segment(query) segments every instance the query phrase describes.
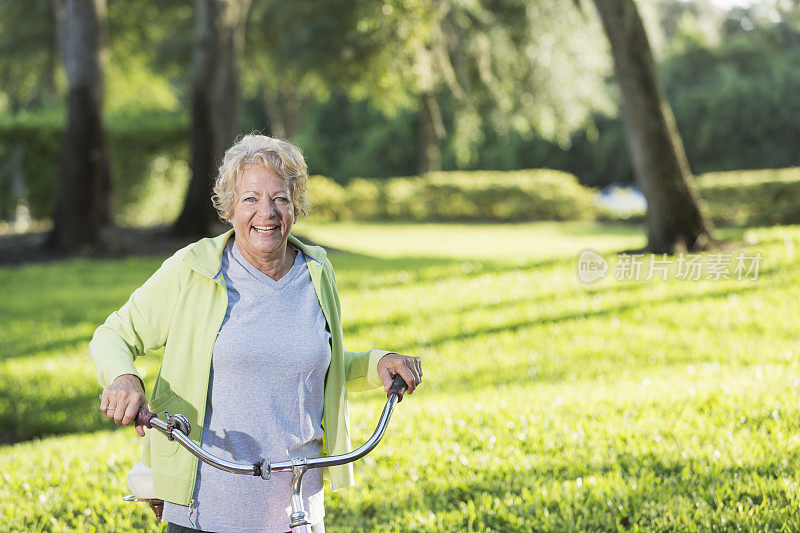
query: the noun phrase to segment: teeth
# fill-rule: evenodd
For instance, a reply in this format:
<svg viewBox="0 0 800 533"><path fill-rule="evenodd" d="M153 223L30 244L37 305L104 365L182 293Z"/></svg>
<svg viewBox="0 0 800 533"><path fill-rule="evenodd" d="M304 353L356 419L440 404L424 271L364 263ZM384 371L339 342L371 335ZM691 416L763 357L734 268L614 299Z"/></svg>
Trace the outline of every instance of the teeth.
<svg viewBox="0 0 800 533"><path fill-rule="evenodd" d="M276 225L272 226L254 226L252 227L258 231L269 231L275 229L279 227Z"/></svg>

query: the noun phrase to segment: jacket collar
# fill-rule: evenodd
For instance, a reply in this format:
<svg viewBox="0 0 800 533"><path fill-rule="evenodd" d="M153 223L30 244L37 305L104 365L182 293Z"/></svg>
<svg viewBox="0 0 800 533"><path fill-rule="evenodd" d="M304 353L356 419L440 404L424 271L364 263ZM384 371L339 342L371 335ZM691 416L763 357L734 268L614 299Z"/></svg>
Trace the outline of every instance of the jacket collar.
<svg viewBox="0 0 800 533"><path fill-rule="evenodd" d="M202 239L186 247L182 251L181 259L188 267L211 279L216 279L220 276L222 261L222 255L226 244L232 235L234 230L232 229L216 237ZM326 256L326 252L322 247L306 245L290 234L288 238L288 243L294 245L304 254L307 263L311 262L319 267L323 266Z"/></svg>

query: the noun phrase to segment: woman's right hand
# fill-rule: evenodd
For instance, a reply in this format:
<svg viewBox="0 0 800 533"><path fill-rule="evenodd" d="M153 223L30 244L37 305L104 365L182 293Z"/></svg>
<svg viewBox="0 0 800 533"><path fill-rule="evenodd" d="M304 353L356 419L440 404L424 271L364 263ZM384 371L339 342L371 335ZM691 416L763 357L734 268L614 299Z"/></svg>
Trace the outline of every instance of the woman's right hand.
<svg viewBox="0 0 800 533"><path fill-rule="evenodd" d="M100 397L100 410L107 416L113 419L117 425L130 425L134 420L141 406L146 404L145 394L139 377L131 374L125 374L118 377L106 387ZM137 423L135 428L138 435L144 437L144 427Z"/></svg>

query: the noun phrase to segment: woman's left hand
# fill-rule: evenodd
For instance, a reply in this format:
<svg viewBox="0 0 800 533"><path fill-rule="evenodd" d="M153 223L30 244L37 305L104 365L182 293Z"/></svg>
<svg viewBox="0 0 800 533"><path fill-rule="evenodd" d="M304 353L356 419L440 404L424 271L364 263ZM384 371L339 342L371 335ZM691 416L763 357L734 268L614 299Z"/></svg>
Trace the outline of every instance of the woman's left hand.
<svg viewBox="0 0 800 533"><path fill-rule="evenodd" d="M388 392L395 374L399 374L405 380L408 386L407 391L409 395L413 393L416 387L421 383L422 377L421 359L418 357L406 356L395 353L389 353L381 358L378 363L377 368L378 374L383 382L385 392Z"/></svg>

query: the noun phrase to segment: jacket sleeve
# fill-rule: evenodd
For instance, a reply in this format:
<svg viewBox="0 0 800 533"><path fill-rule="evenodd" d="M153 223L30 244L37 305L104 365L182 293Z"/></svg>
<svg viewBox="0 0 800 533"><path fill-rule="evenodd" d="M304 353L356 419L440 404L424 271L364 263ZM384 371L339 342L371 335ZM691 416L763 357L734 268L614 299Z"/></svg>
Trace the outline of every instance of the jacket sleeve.
<svg viewBox="0 0 800 533"><path fill-rule="evenodd" d="M362 352L344 350L347 388L352 391L357 392L384 386L377 372L377 365L381 358L387 354L392 352L386 350L375 349Z"/></svg>
<svg viewBox="0 0 800 533"><path fill-rule="evenodd" d="M151 350L160 348L165 345L171 322L180 294L181 288L188 276L190 270L178 259L173 257L166 260L162 265L142 286L135 290L127 302L118 310L112 313L103 324L97 328L89 345L89 352L97 370L98 382L104 388L120 375L127 374L139 375L133 361Z"/></svg>
<svg viewBox="0 0 800 533"><path fill-rule="evenodd" d="M377 372L378 361L385 355L393 352L376 349L364 351L351 351L345 349L343 353L344 359L346 386L349 391L358 392L384 386ZM333 287L333 293L335 309L341 325L341 306L333 268L330 262L326 257L325 262L325 269L329 272Z"/></svg>

